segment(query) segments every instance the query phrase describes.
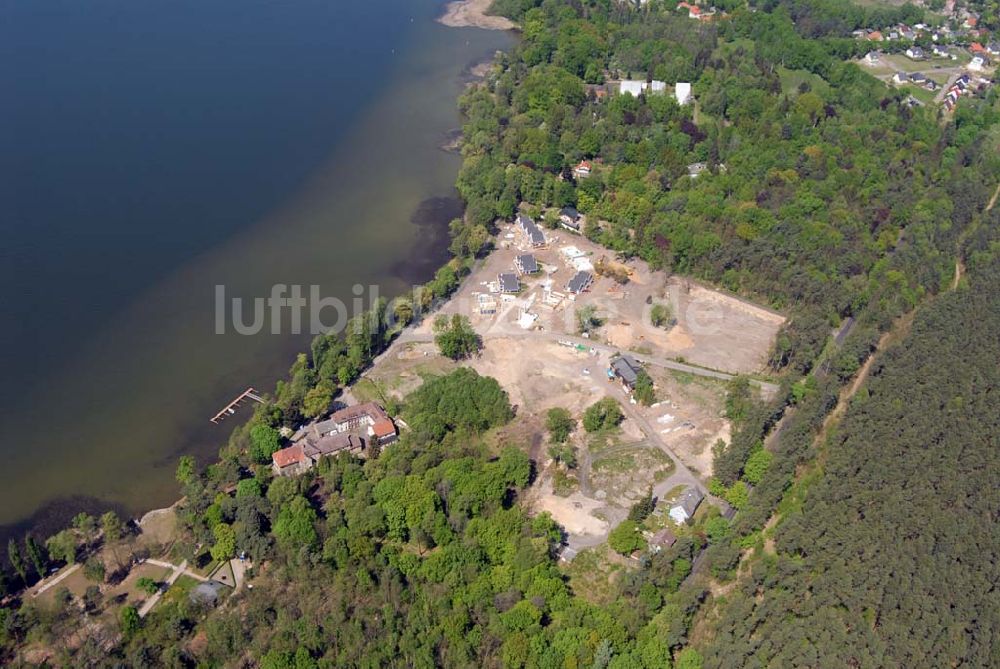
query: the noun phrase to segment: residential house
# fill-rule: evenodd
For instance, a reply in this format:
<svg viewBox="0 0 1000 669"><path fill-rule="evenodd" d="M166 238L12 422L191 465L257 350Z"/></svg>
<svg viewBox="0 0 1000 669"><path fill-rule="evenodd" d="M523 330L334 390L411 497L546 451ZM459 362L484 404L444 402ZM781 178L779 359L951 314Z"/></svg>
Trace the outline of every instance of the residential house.
<svg viewBox="0 0 1000 669"><path fill-rule="evenodd" d="M637 97L644 92L653 93L661 93L665 92L666 86L665 82L656 80L649 82L642 80L621 80L619 90L621 94L628 94Z"/></svg>
<svg viewBox="0 0 1000 669"><path fill-rule="evenodd" d="M534 247L544 246L545 242L545 238L542 232L531 218L522 214L518 214L517 219L518 224L524 233L529 244Z"/></svg>
<svg viewBox="0 0 1000 669"><path fill-rule="evenodd" d="M933 55L938 57L947 58L951 55L948 49L940 45L934 45L932 48Z"/></svg>
<svg viewBox="0 0 1000 669"><path fill-rule="evenodd" d="M675 85L675 99L678 105L682 106L688 104L692 99L692 87L690 82L677 82Z"/></svg>
<svg viewBox="0 0 1000 669"><path fill-rule="evenodd" d="M986 65L986 61L984 57L977 55L972 58L967 66L969 70L974 71L982 71Z"/></svg>
<svg viewBox="0 0 1000 669"><path fill-rule="evenodd" d="M397 430L392 420L381 406L374 401L345 408L333 413L329 422L335 425L338 433L350 432L376 445L383 445L395 441L397 437Z"/></svg>
<svg viewBox="0 0 1000 669"><path fill-rule="evenodd" d="M924 88L930 91L935 91L941 88L939 84L933 80L928 78L923 84Z"/></svg>
<svg viewBox="0 0 1000 669"><path fill-rule="evenodd" d="M681 495L675 504L671 506L669 513L671 518L680 524L684 523L691 519L699 506L704 499L704 494L694 487L688 487Z"/></svg>
<svg viewBox="0 0 1000 669"><path fill-rule="evenodd" d="M272 454L272 467L273 471L276 476L296 476L305 473L311 466L311 462L304 453L304 448L303 444L299 443L279 450Z"/></svg>
<svg viewBox="0 0 1000 669"><path fill-rule="evenodd" d="M631 392L634 388L638 379L639 372L642 371L642 366L630 355L624 354L613 357L610 362L610 367L608 371L609 377L617 378L621 383L626 392Z"/></svg>
<svg viewBox="0 0 1000 669"><path fill-rule="evenodd" d="M987 50L981 43L977 42L973 42L968 46L969 50L972 54L985 55L987 54Z"/></svg>
<svg viewBox="0 0 1000 669"><path fill-rule="evenodd" d="M911 83L918 85L924 85L928 79L925 75L919 72L914 72L909 75L910 84Z"/></svg>
<svg viewBox="0 0 1000 669"><path fill-rule="evenodd" d="M708 169L708 164L704 162L691 163L693 164L688 165L688 176L693 179L699 176Z"/></svg>
<svg viewBox="0 0 1000 669"><path fill-rule="evenodd" d="M592 166L589 161L583 160L578 165L573 168L573 176L578 179L588 178L592 172Z"/></svg>
<svg viewBox="0 0 1000 669"><path fill-rule="evenodd" d="M361 439L350 433L337 433L328 435L317 440L307 438L303 446L304 453L313 463L317 463L321 458L338 455L345 452L360 453L363 449L363 443ZM395 434L394 427L391 433Z"/></svg>
<svg viewBox="0 0 1000 669"><path fill-rule="evenodd" d="M619 92L622 94L628 94L637 97L645 90L645 82L637 80L621 80L619 88Z"/></svg>
<svg viewBox="0 0 1000 669"><path fill-rule="evenodd" d="M517 293L520 289L520 285L518 277L514 272L505 272L498 275L498 282L501 292L509 294Z"/></svg>
<svg viewBox="0 0 1000 669"><path fill-rule="evenodd" d="M871 41L883 41L883 34L879 31L875 30L867 34L867 39Z"/></svg>
<svg viewBox="0 0 1000 669"><path fill-rule="evenodd" d="M907 57L913 60L919 60L924 58L925 56L924 52L922 48L918 46L912 46L906 49L905 54Z"/></svg>
<svg viewBox="0 0 1000 669"><path fill-rule="evenodd" d="M963 24L965 28L973 29L977 27L978 23L978 17L974 16L970 16L965 19Z"/></svg>
<svg viewBox="0 0 1000 669"><path fill-rule="evenodd" d="M880 56L879 52L875 51L869 51L864 58L864 63L870 66L873 66L878 64L880 60Z"/></svg>
<svg viewBox="0 0 1000 669"><path fill-rule="evenodd" d="M297 476L306 472L323 458L348 453L358 454L364 450L364 441L356 435L345 432L335 432L319 438L309 435L289 446L271 454L271 468L276 476ZM396 426L387 418L389 425L376 425L374 432L378 435L372 439L372 443L385 443L396 438Z"/></svg>
<svg viewBox="0 0 1000 669"><path fill-rule="evenodd" d="M586 271L578 271L570 280L565 289L570 293L575 294L579 294L589 289L589 288L593 282L593 277L591 273Z"/></svg>
<svg viewBox="0 0 1000 669"><path fill-rule="evenodd" d="M902 39L913 41L916 37L915 32L911 29L907 27L901 27L900 30L900 35Z"/></svg>
<svg viewBox="0 0 1000 669"><path fill-rule="evenodd" d="M1000 42L993 41L986 45L986 50L989 55L994 56L1000 56Z"/></svg>
<svg viewBox="0 0 1000 669"><path fill-rule="evenodd" d="M515 257L515 267L520 275L537 273L539 269L536 259L533 254L522 254Z"/></svg>
<svg viewBox="0 0 1000 669"><path fill-rule="evenodd" d="M903 84L908 82L909 78L906 72L898 71L893 75L892 81L895 85Z"/></svg>
<svg viewBox="0 0 1000 669"><path fill-rule="evenodd" d="M685 1L682 1L677 4L676 10L686 10L688 13L688 17L694 19L701 19L701 8Z"/></svg>
<svg viewBox="0 0 1000 669"><path fill-rule="evenodd" d="M564 207L559 211L560 222L563 227L576 232L580 232L580 221L581 217L578 211L572 207Z"/></svg>
<svg viewBox="0 0 1000 669"><path fill-rule="evenodd" d="M677 539L673 532L665 528L654 534L649 542L650 550L655 553L673 546Z"/></svg>

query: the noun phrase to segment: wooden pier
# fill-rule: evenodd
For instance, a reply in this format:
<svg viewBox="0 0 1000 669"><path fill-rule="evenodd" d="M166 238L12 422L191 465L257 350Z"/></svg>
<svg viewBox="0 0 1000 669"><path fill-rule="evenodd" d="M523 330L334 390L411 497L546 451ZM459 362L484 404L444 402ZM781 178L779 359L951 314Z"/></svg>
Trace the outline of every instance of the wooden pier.
<svg viewBox="0 0 1000 669"><path fill-rule="evenodd" d="M249 400L263 404L264 400L256 392L254 388L248 388L209 420L214 424L218 424L228 416L235 414L235 411L244 401Z"/></svg>

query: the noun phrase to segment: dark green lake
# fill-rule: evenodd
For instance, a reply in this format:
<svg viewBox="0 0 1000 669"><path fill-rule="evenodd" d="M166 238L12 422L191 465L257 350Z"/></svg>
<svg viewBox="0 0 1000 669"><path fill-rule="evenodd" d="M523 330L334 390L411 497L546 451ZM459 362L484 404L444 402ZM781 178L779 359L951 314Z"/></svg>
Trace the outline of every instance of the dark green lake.
<svg viewBox="0 0 1000 669"><path fill-rule="evenodd" d="M320 285L324 295L350 297L353 284L377 284L387 296L427 278L444 257L447 220L456 213L453 185L460 159L438 148L459 122L455 103L466 69L512 43L508 34L438 25L443 0L298 1L219 0L137 3L124 0L3 0L0 4L0 220L3 232L0 349L4 379L0 399L0 525L52 524L77 508L116 506L130 515L171 502L178 492L172 477L177 458L187 452L209 460L225 442L234 424L210 425L209 417L248 385L269 391L309 340L309 335L215 335L214 286L224 284L230 295L267 296L273 283Z"/></svg>

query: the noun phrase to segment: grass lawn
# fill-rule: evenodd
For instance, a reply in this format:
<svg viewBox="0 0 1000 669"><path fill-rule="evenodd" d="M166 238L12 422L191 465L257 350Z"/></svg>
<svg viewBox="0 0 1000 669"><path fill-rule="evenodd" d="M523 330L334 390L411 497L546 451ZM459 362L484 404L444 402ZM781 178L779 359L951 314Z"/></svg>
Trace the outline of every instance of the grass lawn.
<svg viewBox="0 0 1000 669"><path fill-rule="evenodd" d="M364 377L357 380L350 390L359 403L371 402L372 401L384 402L383 394L376 382L369 378Z"/></svg>
<svg viewBox="0 0 1000 669"><path fill-rule="evenodd" d="M613 601L617 591L616 582L627 570L627 561L612 551L606 544L582 551L566 566L565 572L568 577L570 586L574 593L595 604L607 604Z"/></svg>
<svg viewBox="0 0 1000 669"><path fill-rule="evenodd" d="M168 602L179 603L188 597L192 589L197 586L199 581L185 574L180 576L176 582L165 593L162 602Z"/></svg>
<svg viewBox="0 0 1000 669"><path fill-rule="evenodd" d="M791 70L783 67L779 67L778 72L784 94L798 94L799 88L801 84L805 83L809 85L811 90L821 97L826 98L830 91L830 86L823 78L813 73L803 70Z"/></svg>
<svg viewBox="0 0 1000 669"><path fill-rule="evenodd" d="M563 497L568 497L579 489L579 483L576 477L558 468L553 475L553 493L558 496Z"/></svg>
<svg viewBox="0 0 1000 669"><path fill-rule="evenodd" d="M936 96L936 92L930 91L921 87L908 84L898 87L903 91L911 95L918 100L927 104L931 104Z"/></svg>

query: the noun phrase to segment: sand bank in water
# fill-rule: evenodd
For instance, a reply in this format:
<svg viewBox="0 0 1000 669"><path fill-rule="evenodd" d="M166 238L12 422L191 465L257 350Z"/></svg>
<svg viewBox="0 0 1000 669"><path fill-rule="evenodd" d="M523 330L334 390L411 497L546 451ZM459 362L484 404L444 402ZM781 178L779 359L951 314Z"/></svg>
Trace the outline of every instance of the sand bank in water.
<svg viewBox="0 0 1000 669"><path fill-rule="evenodd" d="M505 17L487 15L486 13L492 4L492 0L455 0L447 5L445 12L437 21L449 27L475 27L494 30L510 30L517 26Z"/></svg>

